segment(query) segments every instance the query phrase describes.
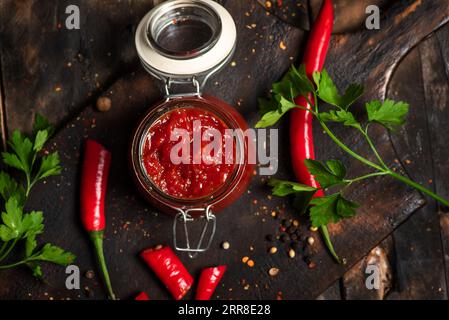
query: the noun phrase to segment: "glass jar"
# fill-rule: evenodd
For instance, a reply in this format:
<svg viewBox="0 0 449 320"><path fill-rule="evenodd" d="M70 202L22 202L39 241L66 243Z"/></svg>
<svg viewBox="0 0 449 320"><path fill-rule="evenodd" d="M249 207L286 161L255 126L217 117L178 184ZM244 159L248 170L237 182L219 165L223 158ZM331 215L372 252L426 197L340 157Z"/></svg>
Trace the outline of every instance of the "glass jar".
<svg viewBox="0 0 449 320"><path fill-rule="evenodd" d="M146 140L152 127L163 117L174 110L182 108L193 108L203 110L211 114L218 119L228 128L243 133L249 128L242 116L235 109L219 99L202 93L202 89L209 77L222 68L232 58L236 41L236 28L233 19L224 7L211 0L171 0L158 5L145 16L140 23L136 32L136 48L143 66L149 73L164 82L166 95L164 100L149 109L139 123L133 135L130 156L132 169L138 189L151 204L163 212L174 215L173 232L175 249L188 252L191 257L208 249L212 241L216 226L215 214L237 200L247 188L252 175L253 165L248 163L248 154L253 148L253 143L240 134L234 135L235 162L231 172L223 183L209 194L198 198L181 198L170 195L159 187L145 169L143 154ZM193 247L189 240L188 224L198 220L203 220L204 224L198 244ZM185 246L179 245L177 237L178 223L184 224ZM184 92L174 92L173 87L174 83L182 88L191 87ZM203 245L203 241L207 236L209 240Z"/></svg>

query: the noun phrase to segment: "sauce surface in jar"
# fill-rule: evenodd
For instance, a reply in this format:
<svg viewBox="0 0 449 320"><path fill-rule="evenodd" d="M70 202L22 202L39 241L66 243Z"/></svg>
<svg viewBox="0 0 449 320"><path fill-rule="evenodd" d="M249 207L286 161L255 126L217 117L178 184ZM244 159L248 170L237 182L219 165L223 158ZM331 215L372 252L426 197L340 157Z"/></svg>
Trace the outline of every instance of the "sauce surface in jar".
<svg viewBox="0 0 449 320"><path fill-rule="evenodd" d="M170 196L182 199L194 199L209 196L221 187L235 168L235 164L227 164L225 160L225 153L224 148L227 135L225 131L228 127L218 116L206 110L192 107L180 107L166 113L153 123L149 129L142 150L142 157L143 165L149 178L161 191ZM211 130L220 133L222 151L216 155L213 151L204 152L205 148L214 141L214 137L205 138ZM185 160L180 163L174 163L172 156L173 149L178 156L183 156ZM188 133L188 137L179 135L172 139L172 133L176 130ZM202 132L199 136L204 138L194 142L195 133ZM180 143L185 143L183 151L178 147ZM200 151L201 155L193 155L196 149ZM188 152L186 157L185 153L186 148ZM194 148L195 143L199 148Z"/></svg>

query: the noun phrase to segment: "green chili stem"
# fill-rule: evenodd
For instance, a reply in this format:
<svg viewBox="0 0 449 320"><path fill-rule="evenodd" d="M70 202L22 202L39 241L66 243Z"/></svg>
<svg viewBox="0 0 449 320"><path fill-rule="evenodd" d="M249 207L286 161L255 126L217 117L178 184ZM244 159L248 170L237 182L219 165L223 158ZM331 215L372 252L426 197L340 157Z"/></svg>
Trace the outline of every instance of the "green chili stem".
<svg viewBox="0 0 449 320"><path fill-rule="evenodd" d="M116 300L116 298L114 292L113 292L110 279L105 260L104 256L103 247L103 232L91 232L90 235L95 248L97 257L103 276L104 280L109 296L110 300Z"/></svg>

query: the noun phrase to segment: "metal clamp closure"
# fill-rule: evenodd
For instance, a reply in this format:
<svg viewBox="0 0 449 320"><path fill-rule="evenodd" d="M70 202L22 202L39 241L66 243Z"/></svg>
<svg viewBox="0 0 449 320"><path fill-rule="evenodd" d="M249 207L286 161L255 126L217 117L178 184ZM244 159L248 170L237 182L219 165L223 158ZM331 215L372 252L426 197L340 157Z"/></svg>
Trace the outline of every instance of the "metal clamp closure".
<svg viewBox="0 0 449 320"><path fill-rule="evenodd" d="M196 208L184 210L182 209L177 209L178 213L175 217L173 225L173 237L174 245L175 249L179 251L188 252L190 258L195 258L200 252L204 252L208 250L212 242L216 229L216 219L215 215L211 211L211 206L204 208ZM187 224L196 220L188 213L195 212L201 212L201 211L205 213L197 219L200 220L205 220L205 222L201 233L196 248L192 248L190 241L189 235L188 228ZM186 242L186 247L182 247L178 245L177 238L177 227L178 221L183 223L184 230ZM209 239L204 247L202 247L202 244L210 224L212 225L211 235L210 233Z"/></svg>
<svg viewBox="0 0 449 320"><path fill-rule="evenodd" d="M188 79L175 79L167 78L165 81L165 95L166 99L168 99L180 97L184 97L195 96L200 97L201 95L201 86L199 82L195 76L192 77ZM177 93L175 94L170 92L170 90L172 86L172 84L188 84L191 83L195 89L195 91L183 93Z"/></svg>

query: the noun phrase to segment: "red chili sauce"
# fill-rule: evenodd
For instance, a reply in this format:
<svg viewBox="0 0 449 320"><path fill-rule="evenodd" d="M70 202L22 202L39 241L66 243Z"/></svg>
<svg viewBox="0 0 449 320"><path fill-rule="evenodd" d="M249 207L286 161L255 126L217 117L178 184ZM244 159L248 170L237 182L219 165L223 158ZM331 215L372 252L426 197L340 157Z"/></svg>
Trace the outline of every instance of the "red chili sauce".
<svg viewBox="0 0 449 320"><path fill-rule="evenodd" d="M224 147L226 138L225 131L228 127L224 122L211 112L197 108L181 107L165 113L150 127L142 151L143 164L150 179L163 192L173 197L184 199L192 199L201 198L212 194L223 185L234 169L235 164L226 164ZM207 129L216 129L221 133L223 154L214 158L212 163L204 163L202 156L199 163L193 163L193 129L195 120L200 120L201 138ZM175 141L171 141L171 134L174 129L185 129L189 134L189 163L174 164L170 157L173 147L182 141L182 137ZM201 150L211 142L201 139Z"/></svg>

